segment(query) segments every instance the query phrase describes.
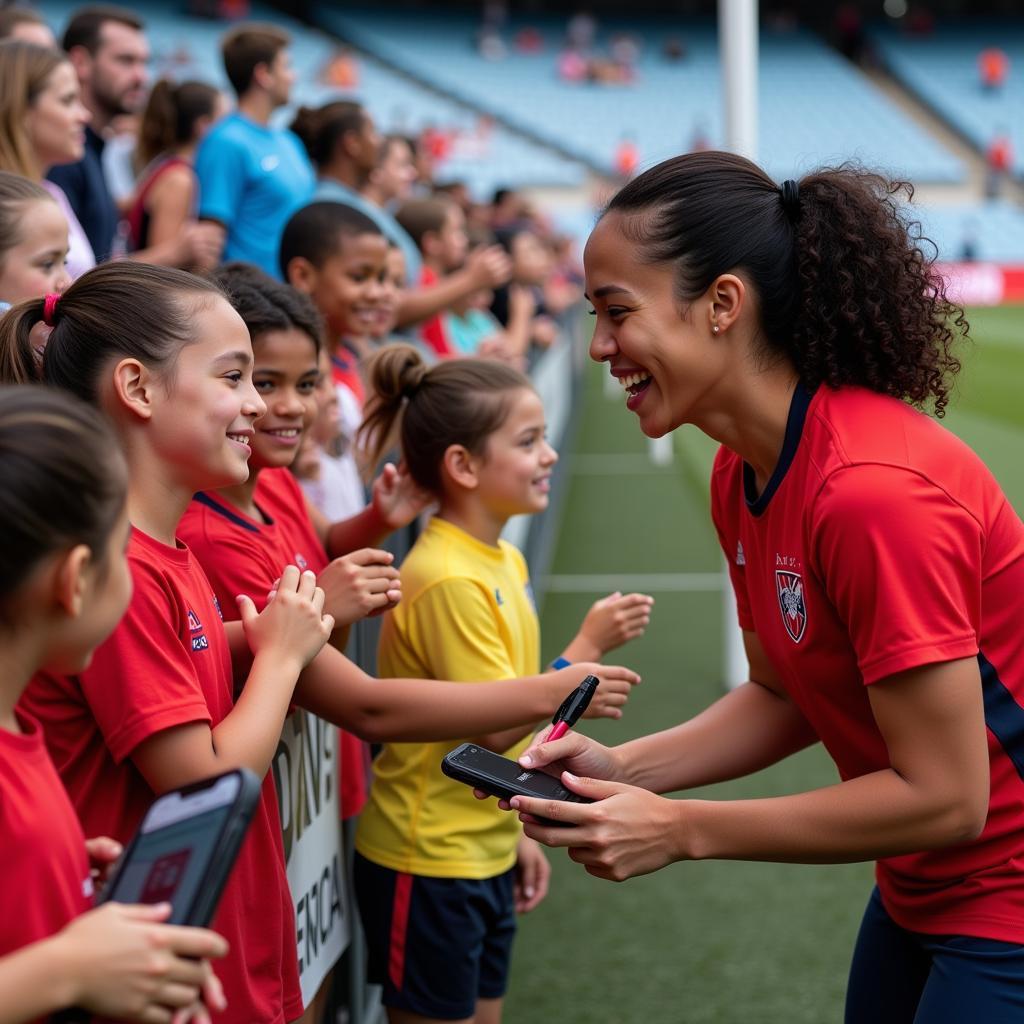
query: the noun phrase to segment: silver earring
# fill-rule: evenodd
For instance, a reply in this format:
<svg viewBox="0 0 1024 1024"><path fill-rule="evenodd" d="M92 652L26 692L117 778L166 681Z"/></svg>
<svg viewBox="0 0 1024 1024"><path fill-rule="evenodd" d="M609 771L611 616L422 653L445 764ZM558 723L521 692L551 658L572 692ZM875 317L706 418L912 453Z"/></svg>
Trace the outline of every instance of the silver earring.
<svg viewBox="0 0 1024 1024"><path fill-rule="evenodd" d="M717 323L712 325L712 329L713 333L717 335L719 333L720 329L719 325Z"/></svg>

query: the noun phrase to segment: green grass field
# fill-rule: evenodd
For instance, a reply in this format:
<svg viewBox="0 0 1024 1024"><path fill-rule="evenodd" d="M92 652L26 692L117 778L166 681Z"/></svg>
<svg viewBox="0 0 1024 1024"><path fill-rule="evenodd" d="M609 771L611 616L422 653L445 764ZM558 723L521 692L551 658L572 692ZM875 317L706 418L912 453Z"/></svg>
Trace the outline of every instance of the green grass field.
<svg viewBox="0 0 1024 1024"><path fill-rule="evenodd" d="M841 1021L847 966L860 916L872 883L872 867L865 864L819 867L723 862L689 863L619 885L593 879L559 852L551 852L553 883L548 901L521 922L506 1016L509 1024L550 1020L571 1024L820 1024ZM601 368L589 369L557 547L542 613L545 658L555 657L599 592L582 590L581 574L693 574L717 572L721 559L707 510L707 469L715 447L689 427L676 433L674 464L661 469L647 460L646 443L620 397L605 397ZM659 590L649 633L621 656L645 678L621 723L588 723L587 731L610 743L668 726L708 705L722 692L720 659L725 602L720 590ZM1019 512L1024 511L1024 430L1024 307L969 311L974 342L966 348L960 390L945 422L986 459ZM726 799L791 792L836 782L834 767L822 750L814 748L749 779L710 788L701 794Z"/></svg>

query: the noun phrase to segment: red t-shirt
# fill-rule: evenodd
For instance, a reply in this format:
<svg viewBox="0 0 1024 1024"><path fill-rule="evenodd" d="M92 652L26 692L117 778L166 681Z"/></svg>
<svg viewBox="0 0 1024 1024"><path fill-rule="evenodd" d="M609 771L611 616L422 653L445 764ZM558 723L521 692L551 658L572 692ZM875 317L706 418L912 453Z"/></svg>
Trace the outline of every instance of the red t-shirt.
<svg viewBox="0 0 1024 1024"><path fill-rule="evenodd" d="M0 728L0 932L0 957L52 935L92 906L92 885L83 832L69 798L46 749L41 729L29 716L19 713L18 720L24 730L19 735Z"/></svg>
<svg viewBox="0 0 1024 1024"><path fill-rule="evenodd" d="M233 708L233 684L230 654L218 604L204 572L186 547L171 548L133 528L128 553L134 587L130 608L109 639L96 650L88 670L74 677L36 676L23 696L22 705L41 722L48 747L86 833L128 841L155 795L131 761L133 751L145 740L166 729L198 721L218 725ZM282 838L274 783L268 772L260 802L212 925L231 944L231 953L216 966L229 1004L219 1024L281 1024L302 1014L296 950L296 924L285 872Z"/></svg>
<svg viewBox="0 0 1024 1024"><path fill-rule="evenodd" d="M458 354L450 338L441 314L436 314L420 324L420 333L423 340L439 357L448 357ZM440 279L437 273L430 267L424 266L421 271L420 286L429 287L437 283Z"/></svg>
<svg viewBox="0 0 1024 1024"><path fill-rule="evenodd" d="M712 473L712 512L733 581L741 628L755 632L793 700L816 731L846 780L890 767L888 753L870 708L866 687L897 673L927 664L977 657L981 670L990 757L991 790L988 823L976 841L936 851L884 858L877 863L877 878L886 908L899 926L919 932L964 934L1017 943L1024 941L1024 527L985 465L969 448L933 420L897 400L852 387L834 391L822 386L811 399L801 387L793 401L781 462L760 497L755 494L752 471L730 450L720 449Z"/></svg>
<svg viewBox="0 0 1024 1024"><path fill-rule="evenodd" d="M195 496L178 529L178 535L188 544L211 580L215 592L230 621L238 617L235 595L248 594L261 610L271 586L288 563L318 574L328 565L328 557L307 513L305 496L288 468L261 470L253 497L265 520L251 518L219 494L203 492ZM340 765L339 798L343 820L358 814L366 802L365 744L353 735L340 729Z"/></svg>
<svg viewBox="0 0 1024 1024"><path fill-rule="evenodd" d="M365 387L359 367L359 356L342 341L331 354L331 370L334 383L346 387L355 397L360 407L364 407L366 400Z"/></svg>

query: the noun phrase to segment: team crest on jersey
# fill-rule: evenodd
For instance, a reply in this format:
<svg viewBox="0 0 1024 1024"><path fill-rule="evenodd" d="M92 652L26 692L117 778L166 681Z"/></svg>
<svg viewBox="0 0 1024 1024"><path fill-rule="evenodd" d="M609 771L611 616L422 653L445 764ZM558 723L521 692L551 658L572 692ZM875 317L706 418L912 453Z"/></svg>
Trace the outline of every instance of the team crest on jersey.
<svg viewBox="0 0 1024 1024"><path fill-rule="evenodd" d="M299 553L295 553L295 563L300 570L306 570L308 566L308 561Z"/></svg>
<svg viewBox="0 0 1024 1024"><path fill-rule="evenodd" d="M189 607L187 614L189 628L191 636L191 648L193 652L205 650L209 649L209 643L201 622L195 612Z"/></svg>
<svg viewBox="0 0 1024 1024"><path fill-rule="evenodd" d="M776 570L776 589L784 626L791 639L796 643L800 642L806 630L807 614L802 578L798 573L782 570Z"/></svg>

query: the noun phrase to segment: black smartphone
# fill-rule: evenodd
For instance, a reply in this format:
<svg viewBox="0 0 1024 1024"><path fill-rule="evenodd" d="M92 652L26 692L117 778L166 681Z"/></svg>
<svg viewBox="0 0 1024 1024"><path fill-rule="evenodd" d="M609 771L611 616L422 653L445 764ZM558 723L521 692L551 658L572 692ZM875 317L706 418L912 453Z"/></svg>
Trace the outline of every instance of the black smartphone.
<svg viewBox="0 0 1024 1024"><path fill-rule="evenodd" d="M518 763L472 743L463 743L446 755L442 761L442 772L449 777L500 798L509 799L515 795L584 803L593 802L588 798L581 797L564 787L558 779L544 772L524 769ZM538 819L555 826L566 824L548 819Z"/></svg>
<svg viewBox="0 0 1024 1024"><path fill-rule="evenodd" d="M206 927L211 920L259 800L261 783L252 771L237 769L161 796L150 807L101 894L100 902L143 903L169 902L173 908L169 923Z"/></svg>

